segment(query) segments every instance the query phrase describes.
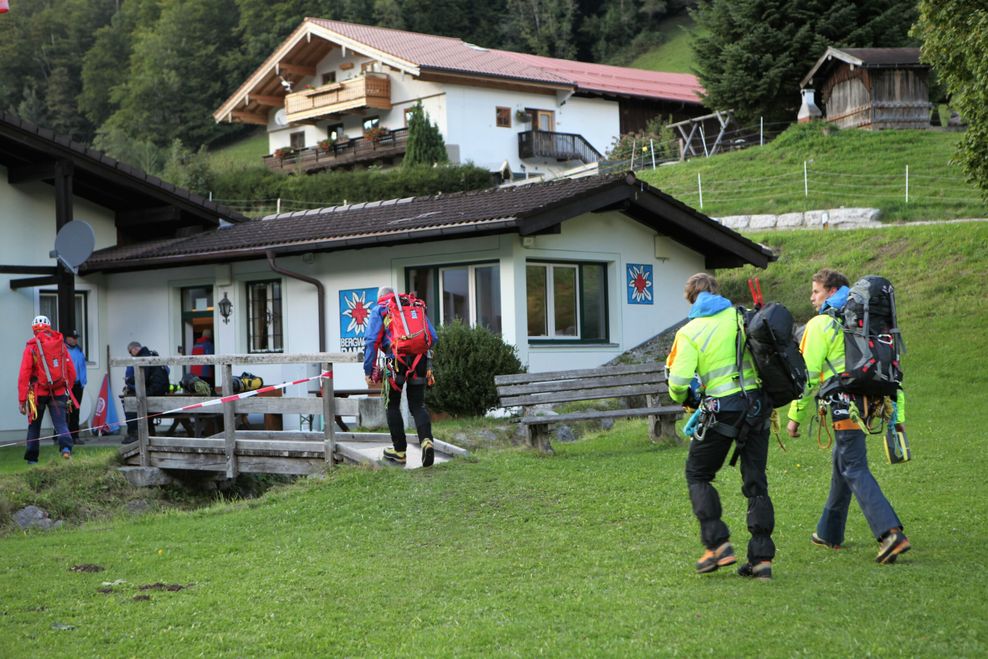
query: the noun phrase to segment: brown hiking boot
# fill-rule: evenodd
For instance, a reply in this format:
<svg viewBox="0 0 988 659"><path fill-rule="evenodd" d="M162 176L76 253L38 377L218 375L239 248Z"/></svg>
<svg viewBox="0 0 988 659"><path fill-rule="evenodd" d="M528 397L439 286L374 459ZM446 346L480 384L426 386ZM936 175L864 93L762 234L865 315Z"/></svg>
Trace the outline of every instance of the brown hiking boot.
<svg viewBox="0 0 988 659"><path fill-rule="evenodd" d="M900 528L889 532L880 542L878 554L875 561L881 564L890 564L895 562L899 555L908 551L911 547L910 542Z"/></svg>
<svg viewBox="0 0 988 659"><path fill-rule="evenodd" d="M707 550L696 563L696 569L697 573L702 574L713 572L720 568L736 563L736 557L732 546L730 542L725 542L714 550Z"/></svg>

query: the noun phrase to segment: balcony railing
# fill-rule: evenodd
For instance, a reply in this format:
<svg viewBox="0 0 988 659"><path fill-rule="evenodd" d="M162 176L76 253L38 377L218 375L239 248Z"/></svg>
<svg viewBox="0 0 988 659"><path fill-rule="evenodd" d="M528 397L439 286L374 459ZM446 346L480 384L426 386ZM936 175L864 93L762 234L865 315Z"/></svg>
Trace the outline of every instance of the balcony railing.
<svg viewBox="0 0 988 659"><path fill-rule="evenodd" d="M578 160L588 164L602 159L602 155L584 138L578 134L563 133L535 130L518 133L519 156L521 159L536 158L551 158L560 161L569 161Z"/></svg>
<svg viewBox="0 0 988 659"><path fill-rule="evenodd" d="M386 132L375 141L361 137L341 140L325 149L321 147L311 147L292 152L280 157L273 154L264 157L265 166L274 171L307 172L369 163L381 160L389 160L404 154L406 150L408 133L407 128L401 128Z"/></svg>
<svg viewBox="0 0 988 659"><path fill-rule="evenodd" d="M329 115L370 108L385 110L391 109L390 88L390 79L387 74L373 73L366 73L354 79L326 84L318 87L288 94L285 99L286 120L293 122L322 118Z"/></svg>

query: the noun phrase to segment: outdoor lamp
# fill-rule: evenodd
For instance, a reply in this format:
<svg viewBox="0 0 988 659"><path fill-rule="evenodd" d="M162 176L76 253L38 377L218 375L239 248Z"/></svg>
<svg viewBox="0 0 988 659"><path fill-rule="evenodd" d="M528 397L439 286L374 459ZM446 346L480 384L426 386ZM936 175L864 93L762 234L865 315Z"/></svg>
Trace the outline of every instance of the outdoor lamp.
<svg viewBox="0 0 988 659"><path fill-rule="evenodd" d="M224 292L223 299L218 302L219 310L225 324L229 324L229 318L232 312L233 303L229 300L226 292Z"/></svg>

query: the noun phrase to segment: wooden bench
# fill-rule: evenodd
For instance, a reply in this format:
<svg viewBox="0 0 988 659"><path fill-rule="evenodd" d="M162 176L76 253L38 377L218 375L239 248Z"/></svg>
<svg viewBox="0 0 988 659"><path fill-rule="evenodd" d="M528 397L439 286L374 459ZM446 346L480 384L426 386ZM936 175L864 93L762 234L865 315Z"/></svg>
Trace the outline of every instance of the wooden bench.
<svg viewBox="0 0 988 659"><path fill-rule="evenodd" d="M653 441L662 437L675 438L675 422L683 412L681 405L675 404L668 397L664 365L659 363L607 366L589 369L495 376L495 383L502 407L522 406L523 414L518 420L526 429L530 445L544 452L552 452L548 437L548 424L607 418L648 417L649 433ZM642 397L646 406L612 410L592 410L547 416L536 415L531 408L536 405L615 398Z"/></svg>

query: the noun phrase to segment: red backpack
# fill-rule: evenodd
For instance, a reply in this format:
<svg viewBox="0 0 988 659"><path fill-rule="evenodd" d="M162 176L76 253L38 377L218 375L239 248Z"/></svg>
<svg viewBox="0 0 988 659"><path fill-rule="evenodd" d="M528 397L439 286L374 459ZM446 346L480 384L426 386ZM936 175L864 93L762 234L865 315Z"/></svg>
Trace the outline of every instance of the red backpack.
<svg viewBox="0 0 988 659"><path fill-rule="evenodd" d="M43 331L38 333L31 342L35 352L35 358L38 363L38 374L39 380L52 394L63 385L71 398L72 383L68 382L65 372L65 362L70 359L61 334L49 331Z"/></svg>
<svg viewBox="0 0 988 659"><path fill-rule="evenodd" d="M392 353L399 357L408 355L419 356L426 354L432 345L432 337L429 329L425 303L417 298L412 294L395 295L387 301L387 309L384 319L384 325L390 341Z"/></svg>

